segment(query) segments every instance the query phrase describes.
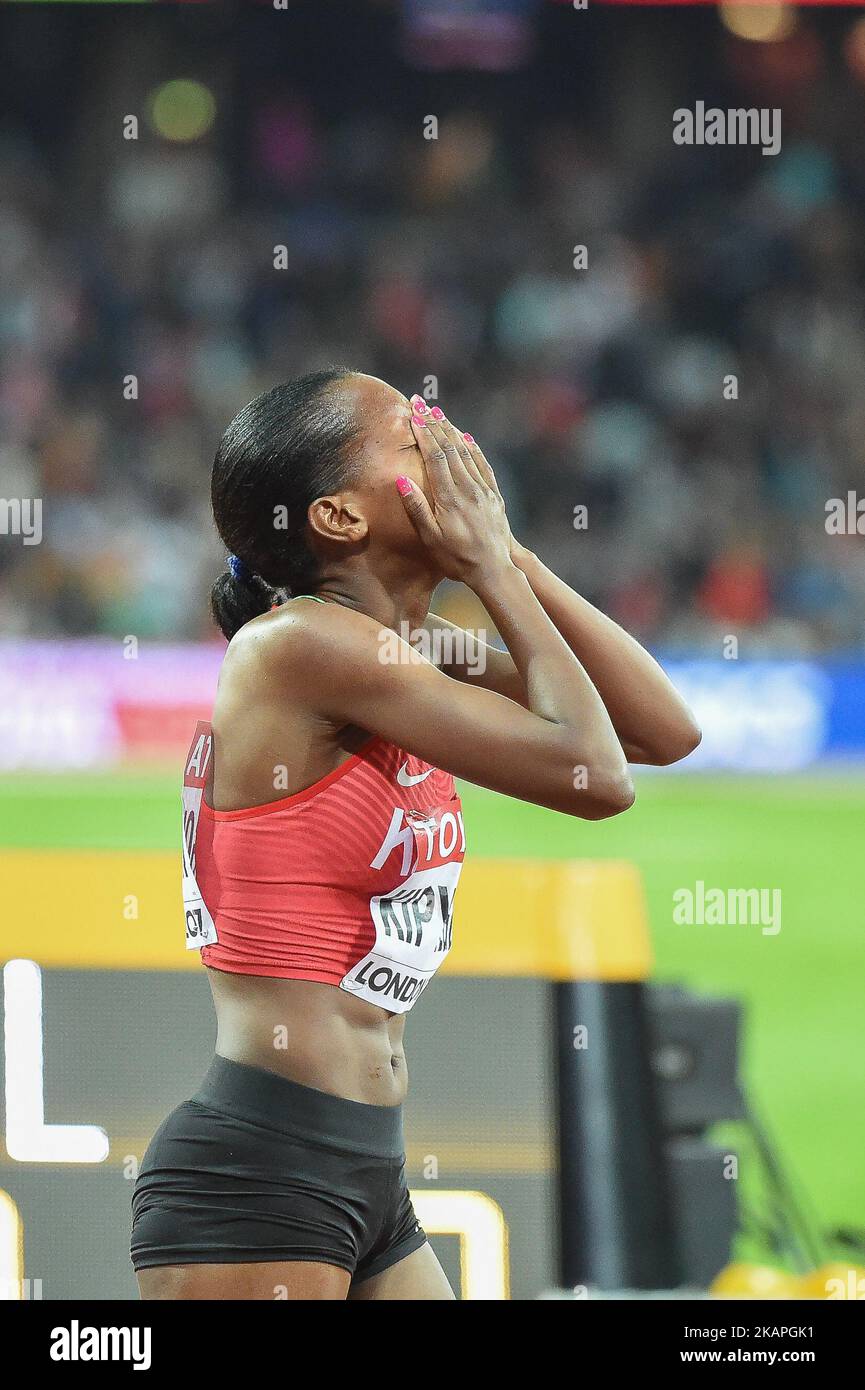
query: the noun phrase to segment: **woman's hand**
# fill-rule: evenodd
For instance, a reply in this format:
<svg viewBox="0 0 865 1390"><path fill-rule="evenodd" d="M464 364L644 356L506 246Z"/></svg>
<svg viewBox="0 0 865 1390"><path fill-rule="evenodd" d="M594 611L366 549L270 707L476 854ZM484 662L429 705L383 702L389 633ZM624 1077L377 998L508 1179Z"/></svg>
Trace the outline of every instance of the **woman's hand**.
<svg viewBox="0 0 865 1390"><path fill-rule="evenodd" d="M284 697L340 728L357 725L435 766L497 791L587 819L599 819L628 809L634 794L622 749L599 693L533 593L530 581L511 560L511 533L491 468L471 437L458 432L436 407L435 416L415 402L414 436L425 462L429 497L408 478L396 479L405 508L421 541L441 573L469 584L480 598L507 647L524 696L523 705L471 679L453 679L403 641L407 659L382 660L382 624L369 615L333 602L314 613L289 614L287 623L274 629L288 640L279 657Z"/></svg>
<svg viewBox="0 0 865 1390"><path fill-rule="evenodd" d="M412 427L425 464L433 505L409 479L397 478L397 486L408 514L424 546L446 577L475 586L480 578L510 566L513 542L502 499L491 468L472 436L460 433L438 409L421 414L415 397Z"/></svg>

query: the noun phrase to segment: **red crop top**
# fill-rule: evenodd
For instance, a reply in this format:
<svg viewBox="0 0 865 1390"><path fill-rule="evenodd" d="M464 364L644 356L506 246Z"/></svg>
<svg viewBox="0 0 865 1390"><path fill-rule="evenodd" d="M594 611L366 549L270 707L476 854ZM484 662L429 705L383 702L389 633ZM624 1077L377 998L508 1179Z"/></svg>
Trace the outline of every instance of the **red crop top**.
<svg viewBox="0 0 865 1390"><path fill-rule="evenodd" d="M410 1010L451 946L454 895L466 848L462 811L452 777L376 736L313 787L259 807L219 812L207 806L203 798L214 750L210 724L199 723L187 758L183 791L183 870L188 949L199 949L206 965L232 973L316 981L331 984L397 1014Z"/></svg>

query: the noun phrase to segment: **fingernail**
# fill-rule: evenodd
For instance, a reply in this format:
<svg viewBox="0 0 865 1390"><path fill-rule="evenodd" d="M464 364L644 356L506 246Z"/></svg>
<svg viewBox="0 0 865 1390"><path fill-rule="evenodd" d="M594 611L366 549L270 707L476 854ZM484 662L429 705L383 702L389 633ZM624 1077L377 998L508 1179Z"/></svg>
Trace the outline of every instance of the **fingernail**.
<svg viewBox="0 0 865 1390"><path fill-rule="evenodd" d="M413 486L410 480L405 475L401 475L396 478L396 486L401 496L408 496L413 490Z"/></svg>
<svg viewBox="0 0 865 1390"><path fill-rule="evenodd" d="M432 416L437 420L445 419L444 412L438 407L433 407L431 411Z"/></svg>
<svg viewBox="0 0 865 1390"><path fill-rule="evenodd" d="M475 442L474 438L471 434L467 432L463 434L463 439L469 443L473 443Z"/></svg>
<svg viewBox="0 0 865 1390"><path fill-rule="evenodd" d="M417 394L411 397L411 403L413 406L414 410L421 414L427 413L427 406L421 397Z"/></svg>
<svg viewBox="0 0 865 1390"><path fill-rule="evenodd" d="M419 417L412 415L412 422L416 427L421 428L426 428L426 422Z"/></svg>

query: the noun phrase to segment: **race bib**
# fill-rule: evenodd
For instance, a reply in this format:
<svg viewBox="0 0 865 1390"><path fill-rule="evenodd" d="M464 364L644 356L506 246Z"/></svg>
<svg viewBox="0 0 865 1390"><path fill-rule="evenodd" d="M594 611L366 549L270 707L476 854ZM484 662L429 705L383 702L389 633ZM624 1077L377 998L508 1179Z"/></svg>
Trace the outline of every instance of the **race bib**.
<svg viewBox="0 0 865 1390"><path fill-rule="evenodd" d="M383 868L391 854L401 855L400 870L408 876L394 889L370 899L369 909L375 929L375 942L370 952L344 976L339 986L348 992L397 1014L409 1011L441 964L452 943L454 899L465 850L465 837L459 801L418 816L395 807L388 834L371 867Z"/></svg>
<svg viewBox="0 0 865 1390"><path fill-rule="evenodd" d="M195 850L202 797L206 784L213 747L212 731L208 723L198 722L187 758L182 791L183 823L183 898L186 926L186 949L198 949L218 941L216 929L196 881L195 864Z"/></svg>

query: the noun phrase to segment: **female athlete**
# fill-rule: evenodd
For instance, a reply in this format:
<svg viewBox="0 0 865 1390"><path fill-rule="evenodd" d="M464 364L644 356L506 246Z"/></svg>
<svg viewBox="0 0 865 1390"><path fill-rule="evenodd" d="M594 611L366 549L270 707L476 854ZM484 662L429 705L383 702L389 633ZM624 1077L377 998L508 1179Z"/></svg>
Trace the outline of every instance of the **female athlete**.
<svg viewBox="0 0 865 1390"><path fill-rule="evenodd" d="M251 402L226 429L213 466L212 499L216 527L232 555L213 592L214 615L228 642L211 723L197 726L184 777L184 887L188 940L206 963L217 1015L216 1054L198 1092L164 1121L145 1154L133 1199L132 1255L143 1299L452 1299L453 1293L412 1209L405 1178L401 1107L407 1086L403 1024L451 945L454 896L466 843L454 777L591 821L621 813L634 801L628 761L666 764L686 756L700 739L692 717L654 660L620 628L559 580L513 538L492 469L477 444L436 409L368 375L335 369L279 385ZM502 653L429 614L430 595L444 577L466 583L481 600L508 649ZM410 638L423 629L432 660Z"/></svg>

